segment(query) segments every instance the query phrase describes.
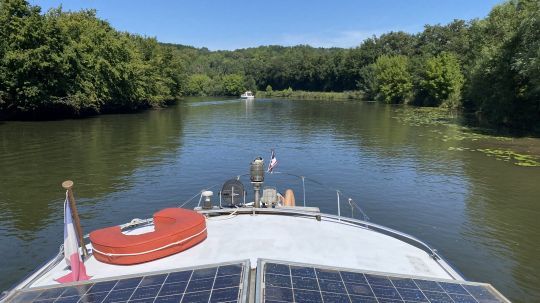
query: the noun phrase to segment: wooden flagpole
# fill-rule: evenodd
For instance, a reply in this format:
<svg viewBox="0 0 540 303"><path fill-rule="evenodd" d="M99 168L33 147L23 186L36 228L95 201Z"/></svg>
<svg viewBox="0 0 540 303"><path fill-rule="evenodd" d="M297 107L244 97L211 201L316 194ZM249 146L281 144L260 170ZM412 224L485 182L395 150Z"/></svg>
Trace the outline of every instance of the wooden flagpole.
<svg viewBox="0 0 540 303"><path fill-rule="evenodd" d="M72 180L67 180L62 183L62 187L67 190L68 194L68 201L70 205L71 213L76 229L78 238L82 249L83 255L85 259L88 257L88 252L85 245L83 236L83 232L80 224L80 220L77 209L75 199L73 193L72 188L74 184Z"/></svg>

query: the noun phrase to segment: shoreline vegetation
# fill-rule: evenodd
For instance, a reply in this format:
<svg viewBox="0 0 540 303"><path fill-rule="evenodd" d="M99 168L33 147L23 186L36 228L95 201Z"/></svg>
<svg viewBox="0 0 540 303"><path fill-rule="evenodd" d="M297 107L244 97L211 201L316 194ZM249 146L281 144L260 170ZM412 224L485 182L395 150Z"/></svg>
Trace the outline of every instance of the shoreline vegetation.
<svg viewBox="0 0 540 303"><path fill-rule="evenodd" d="M154 38L118 31L107 22L98 18L94 10L64 11L60 8L42 12L40 7L31 5L25 0L0 0L0 120L15 119L39 120L87 116L105 113L129 112L149 108L158 108L187 96L238 96L246 90L251 90L261 97L340 100L345 99L374 100L391 104L405 104L423 107L442 107L456 109L475 118L478 123L494 129L507 128L535 134L540 133L540 17L540 3L536 0L508 0L494 7L486 18L471 20L455 20L447 24L426 25L420 33L391 32L366 39L353 48L316 48L305 45L291 46L262 46L231 51L214 51L182 45L161 43Z"/></svg>
<svg viewBox="0 0 540 303"><path fill-rule="evenodd" d="M288 88L288 89L273 91L274 90L256 91L256 98L281 98L303 100L358 100L365 101L364 94L360 91L329 92L305 91L299 91Z"/></svg>

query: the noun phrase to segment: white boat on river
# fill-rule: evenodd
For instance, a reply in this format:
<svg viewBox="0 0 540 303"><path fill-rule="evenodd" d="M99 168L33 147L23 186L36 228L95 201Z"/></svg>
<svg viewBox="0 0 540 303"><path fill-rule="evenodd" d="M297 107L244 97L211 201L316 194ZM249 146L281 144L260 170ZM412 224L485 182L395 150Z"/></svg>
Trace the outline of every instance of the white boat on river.
<svg viewBox="0 0 540 303"><path fill-rule="evenodd" d="M1 302L267 302L510 302L489 284L468 281L430 246L413 236L370 222L353 200L336 191L337 215L319 212L317 201L306 201L305 191L298 200L290 189L281 195L275 187L264 187L264 162L258 158L251 163L249 177L254 195L248 194L240 176L225 182L216 195L207 188L195 196L200 199L195 209L169 208L155 213L153 219L135 220L126 224L94 231L85 237L84 249L80 249L89 280L60 283L56 280L73 272L62 252L4 294ZM363 219L350 218L340 215L345 208L354 209ZM70 204L74 202L69 188Z"/></svg>
<svg viewBox="0 0 540 303"><path fill-rule="evenodd" d="M243 94L241 94L241 99L253 99L255 98L254 94L250 91L247 91Z"/></svg>

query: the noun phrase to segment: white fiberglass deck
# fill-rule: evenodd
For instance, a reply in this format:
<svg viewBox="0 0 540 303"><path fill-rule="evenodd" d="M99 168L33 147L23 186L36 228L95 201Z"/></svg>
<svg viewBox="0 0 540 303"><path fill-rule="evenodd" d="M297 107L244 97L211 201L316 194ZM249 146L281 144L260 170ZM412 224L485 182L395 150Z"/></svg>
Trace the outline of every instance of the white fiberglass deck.
<svg viewBox="0 0 540 303"><path fill-rule="evenodd" d="M367 229L342 222L318 221L313 218L264 214L242 214L231 217L221 216L207 219L208 238L196 246L186 251L165 258L142 264L126 266L111 265L99 262L92 257L85 262L88 274L94 279L209 264L246 259L250 259L252 266L256 266L258 258L262 258L372 271L447 279L453 279L427 252L392 237ZM31 287L57 284L54 279L67 273L65 264L62 260L58 265L34 283ZM136 234L152 230L151 225L131 231Z"/></svg>

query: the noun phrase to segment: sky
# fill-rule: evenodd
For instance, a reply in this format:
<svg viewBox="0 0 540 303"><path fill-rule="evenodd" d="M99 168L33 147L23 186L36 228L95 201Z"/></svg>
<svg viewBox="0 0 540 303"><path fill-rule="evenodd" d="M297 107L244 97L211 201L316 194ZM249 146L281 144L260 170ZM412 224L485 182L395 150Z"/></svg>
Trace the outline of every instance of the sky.
<svg viewBox="0 0 540 303"><path fill-rule="evenodd" d="M30 0L31 3L42 7L43 11L60 6L65 10L96 9L98 17L110 22L115 29L157 38L161 42L174 43L208 48L212 50L229 50L266 45L290 45L307 44L317 47L354 47L359 45L364 39L390 31L420 32L425 24L444 24L456 19L484 18L491 8L503 0L340 0L271 0L224 0L220 1L198 0L175 1L169 0Z"/></svg>

